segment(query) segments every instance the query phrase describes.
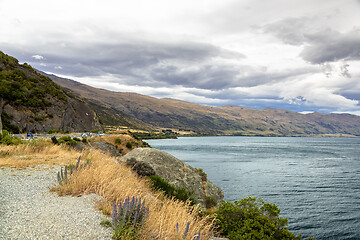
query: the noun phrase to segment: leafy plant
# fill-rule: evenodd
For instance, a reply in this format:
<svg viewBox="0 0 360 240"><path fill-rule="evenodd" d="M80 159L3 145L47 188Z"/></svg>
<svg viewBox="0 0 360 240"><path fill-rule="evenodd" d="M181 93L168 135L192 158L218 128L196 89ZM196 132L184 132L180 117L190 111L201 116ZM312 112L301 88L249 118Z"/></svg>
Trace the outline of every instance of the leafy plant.
<svg viewBox="0 0 360 240"><path fill-rule="evenodd" d="M216 224L223 235L231 240L246 239L301 239L301 235L297 237L286 228L288 221L286 218L279 217L280 209L275 204L265 203L262 199L254 197L248 197L239 201L231 202L227 202L220 204L219 208L216 212L217 216L217 220Z"/></svg>
<svg viewBox="0 0 360 240"><path fill-rule="evenodd" d="M205 207L208 209L216 206L217 204L217 200L216 202L215 198L208 196L206 196L205 199Z"/></svg>
<svg viewBox="0 0 360 240"><path fill-rule="evenodd" d="M183 187L178 187L174 186L159 176L155 175L153 175L149 177L152 181L152 185L155 190L159 190L164 192L166 196L170 197L174 197L179 200L185 202L190 199L190 205L194 205L198 202L192 197L193 193L193 192L188 191Z"/></svg>
<svg viewBox="0 0 360 240"><path fill-rule="evenodd" d="M55 144L59 144L57 139L54 135L52 138L51 136L52 143Z"/></svg>
<svg viewBox="0 0 360 240"><path fill-rule="evenodd" d="M64 144L72 146L74 146L81 140L77 138L72 139L70 136L62 136L64 137L60 137L58 140L58 144Z"/></svg>
<svg viewBox="0 0 360 240"><path fill-rule="evenodd" d="M113 239L119 240L136 239L138 238L141 232L142 227L144 226L149 215L149 208L145 204L145 200L143 201L139 198L132 197L131 201L128 196L122 204L120 201L118 205L113 202L112 226L113 230Z"/></svg>
<svg viewBox="0 0 360 240"><path fill-rule="evenodd" d="M121 139L119 138L117 138L114 140L115 144L120 145L121 143Z"/></svg>
<svg viewBox="0 0 360 240"><path fill-rule="evenodd" d="M206 182L207 180L207 174L202 170L204 169L200 168L199 167L198 172L203 182Z"/></svg>
<svg viewBox="0 0 360 240"><path fill-rule="evenodd" d="M100 223L101 226L106 227L111 227L112 225L110 221L106 219L104 221L103 219Z"/></svg>
<svg viewBox="0 0 360 240"><path fill-rule="evenodd" d="M131 142L127 142L126 145L127 148L131 149L132 147L132 143Z"/></svg>
<svg viewBox="0 0 360 240"><path fill-rule="evenodd" d="M0 144L9 145L17 145L21 143L21 140L17 137L12 137L7 130L3 130L2 133L3 131L2 135L0 132Z"/></svg>

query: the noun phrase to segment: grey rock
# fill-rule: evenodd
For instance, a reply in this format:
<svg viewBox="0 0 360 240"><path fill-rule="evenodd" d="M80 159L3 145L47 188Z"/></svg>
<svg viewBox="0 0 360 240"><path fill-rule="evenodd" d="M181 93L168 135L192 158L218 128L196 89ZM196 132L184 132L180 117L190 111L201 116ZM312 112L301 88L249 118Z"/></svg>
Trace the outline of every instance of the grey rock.
<svg viewBox="0 0 360 240"><path fill-rule="evenodd" d="M89 146L93 148L98 149L106 153L110 153L113 156L118 157L122 156L116 148L115 146L109 143L103 142L88 142Z"/></svg>
<svg viewBox="0 0 360 240"><path fill-rule="evenodd" d="M214 198L218 204L224 201L224 195L222 190L208 180L205 185L205 191L204 191L202 179L197 169L192 167L171 155L163 151L151 148L138 148L133 150L121 158L119 160L125 162L141 175L149 175L150 173L154 173L170 183L178 187L184 187L188 190L194 192L193 196L197 200L200 205L205 206L205 193L206 191L206 196Z"/></svg>
<svg viewBox="0 0 360 240"><path fill-rule="evenodd" d="M149 163L142 161L138 161L134 158L130 158L126 160L126 164L129 166L140 175L143 176L149 176L156 175L156 173Z"/></svg>
<svg viewBox="0 0 360 240"><path fill-rule="evenodd" d="M1 111L6 113L11 116L10 123L17 126L27 131L36 132L46 132L52 129L74 132L81 131L79 132L88 131L95 129L103 129L95 112L86 104L76 99L68 97L67 104L50 97L51 106L45 108L45 109L35 113L23 106L16 106L5 101L1 105ZM42 118L43 120L35 121L33 120L37 117Z"/></svg>

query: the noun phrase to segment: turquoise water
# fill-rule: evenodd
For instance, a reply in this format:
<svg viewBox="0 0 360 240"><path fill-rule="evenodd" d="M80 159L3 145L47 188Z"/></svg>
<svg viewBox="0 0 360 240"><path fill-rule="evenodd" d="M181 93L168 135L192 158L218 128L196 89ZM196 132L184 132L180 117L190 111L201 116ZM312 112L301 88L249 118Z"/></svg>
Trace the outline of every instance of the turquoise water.
<svg viewBox="0 0 360 240"><path fill-rule="evenodd" d="M360 139L348 138L283 138L249 137L183 137L178 139L152 140L146 140L153 147L167 152L195 167L204 169L210 180L224 190L226 200L232 201L241 199L249 195L263 198L267 202L275 203L281 210L281 215L289 219L289 229L296 234L303 233L303 237L311 236L317 239L360 239Z"/></svg>

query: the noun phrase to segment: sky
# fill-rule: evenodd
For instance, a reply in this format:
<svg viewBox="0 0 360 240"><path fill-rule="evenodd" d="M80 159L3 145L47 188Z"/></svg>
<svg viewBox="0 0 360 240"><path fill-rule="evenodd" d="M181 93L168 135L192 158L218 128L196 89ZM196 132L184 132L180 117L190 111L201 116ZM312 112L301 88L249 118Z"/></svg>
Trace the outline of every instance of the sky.
<svg viewBox="0 0 360 240"><path fill-rule="evenodd" d="M40 70L96 87L121 92L134 92L159 98L173 98L213 106L234 105L260 109L269 107L285 109L303 113L311 112L360 114L360 0L168 0L116 0L64 0L60 1L46 0L0 0L0 50Z"/></svg>

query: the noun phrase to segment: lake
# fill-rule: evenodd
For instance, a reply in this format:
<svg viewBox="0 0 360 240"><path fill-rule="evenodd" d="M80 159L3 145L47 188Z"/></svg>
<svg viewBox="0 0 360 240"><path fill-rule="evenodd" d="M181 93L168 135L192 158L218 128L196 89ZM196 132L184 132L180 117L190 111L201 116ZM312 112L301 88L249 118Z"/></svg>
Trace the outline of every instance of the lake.
<svg viewBox="0 0 360 240"><path fill-rule="evenodd" d="M210 180L224 190L225 199L230 201L239 200L250 195L260 197L267 202L276 204L281 210L281 216L289 219L289 229L297 235L302 233L305 238L311 236L315 239L360 239L360 138L298 138L276 137L180 137L179 139L145 140L153 147L167 152L196 168L202 168L207 173Z"/></svg>

